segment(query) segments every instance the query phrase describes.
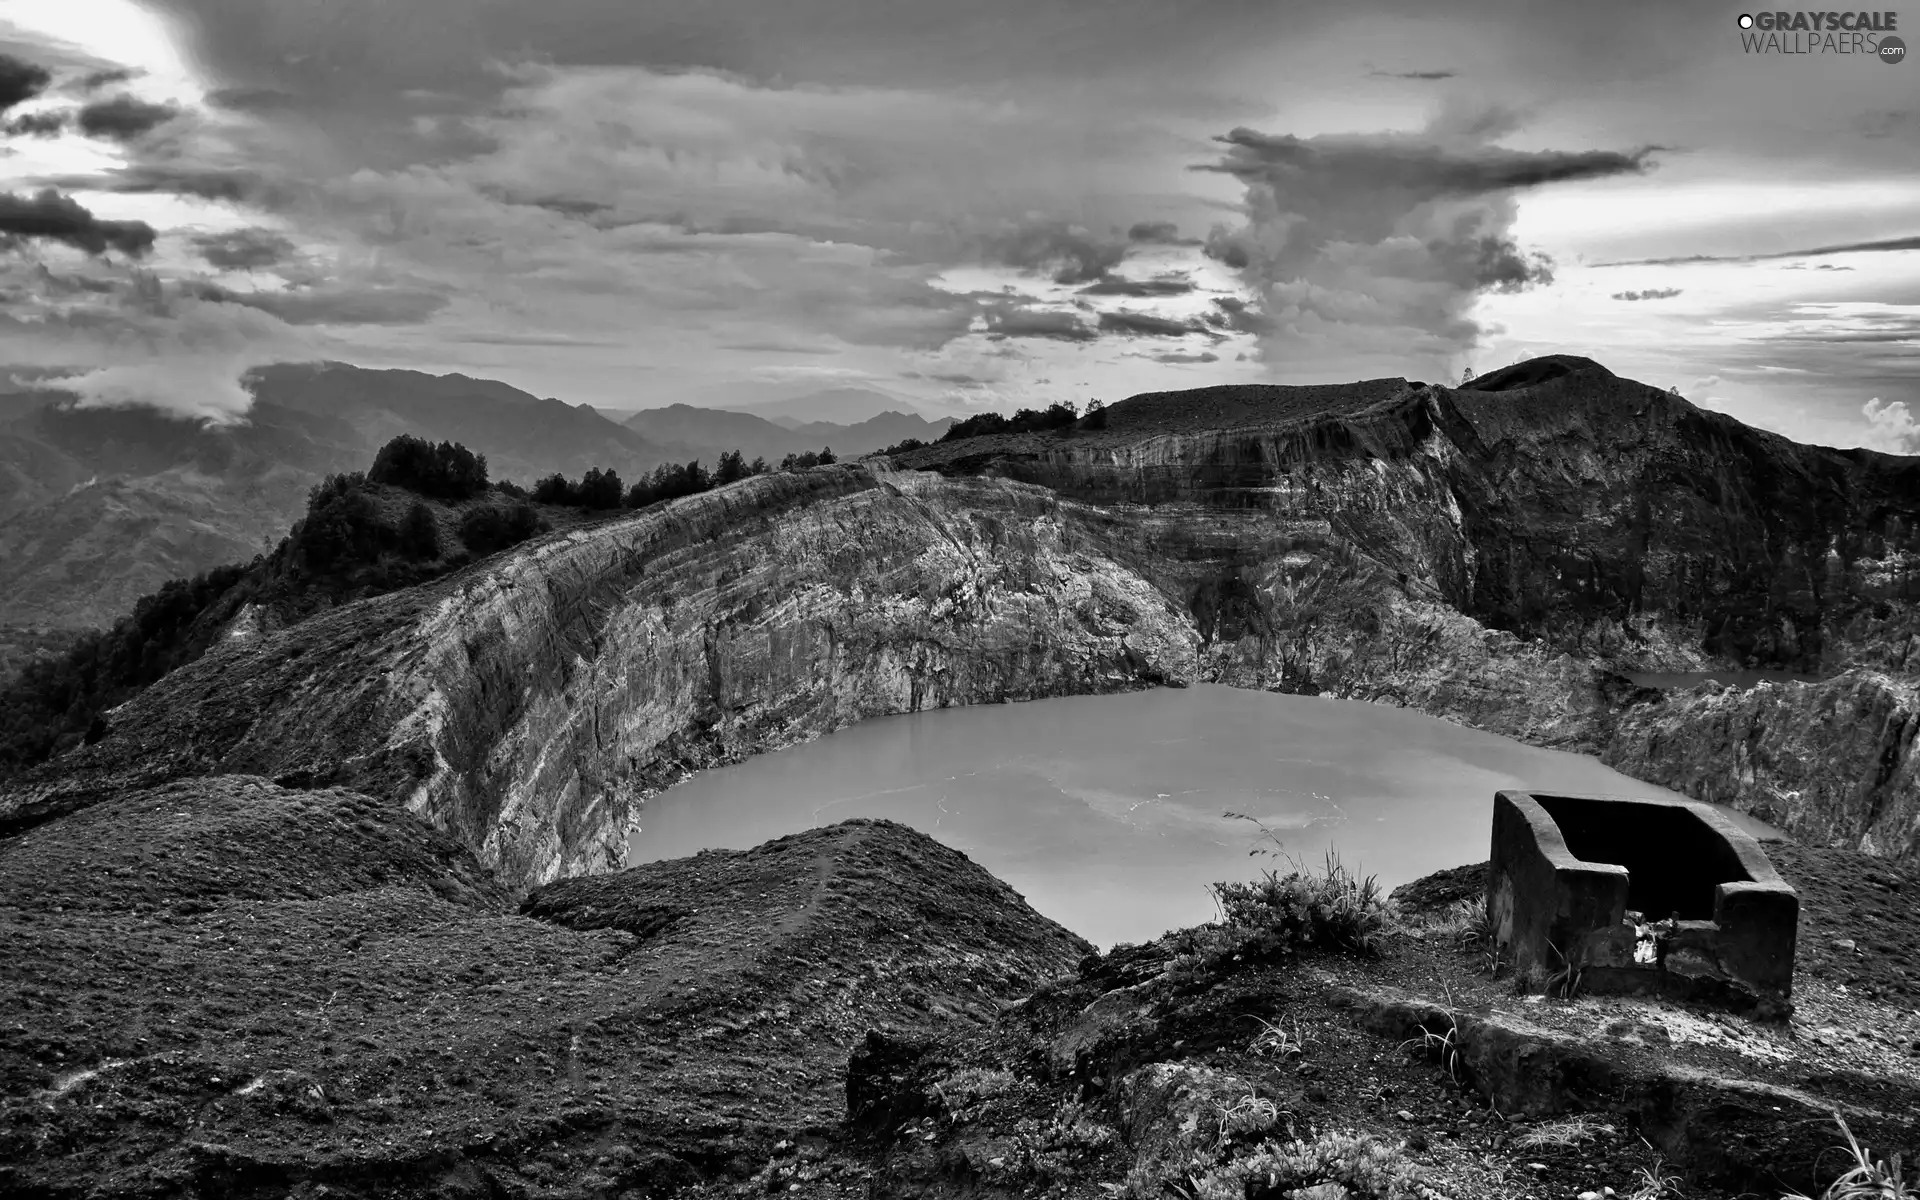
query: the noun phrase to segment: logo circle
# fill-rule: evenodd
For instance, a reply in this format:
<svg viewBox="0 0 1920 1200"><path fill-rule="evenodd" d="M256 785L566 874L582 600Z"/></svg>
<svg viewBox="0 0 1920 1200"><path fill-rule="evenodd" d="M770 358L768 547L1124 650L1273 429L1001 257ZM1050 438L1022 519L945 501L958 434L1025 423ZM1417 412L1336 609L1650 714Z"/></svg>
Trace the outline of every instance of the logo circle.
<svg viewBox="0 0 1920 1200"><path fill-rule="evenodd" d="M1754 17L1750 14L1741 14L1737 20L1738 27L1742 29L1751 29L1754 24Z"/></svg>
<svg viewBox="0 0 1920 1200"><path fill-rule="evenodd" d="M1881 61L1891 63L1897 63L1903 61L1906 55L1906 46L1903 40L1897 36L1886 36L1879 41L1878 55Z"/></svg>

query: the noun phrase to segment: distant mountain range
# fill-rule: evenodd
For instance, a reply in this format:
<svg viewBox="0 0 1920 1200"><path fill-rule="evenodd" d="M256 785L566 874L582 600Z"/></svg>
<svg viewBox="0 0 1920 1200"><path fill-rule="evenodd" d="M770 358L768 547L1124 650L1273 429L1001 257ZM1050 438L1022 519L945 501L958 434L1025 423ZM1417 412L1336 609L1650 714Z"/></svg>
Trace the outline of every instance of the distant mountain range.
<svg viewBox="0 0 1920 1200"><path fill-rule="evenodd" d="M840 388L819 391L793 398L763 402L718 404L714 407L752 414L788 429L814 423L854 425L888 413L914 413L925 417L925 413L915 404L871 389Z"/></svg>
<svg viewBox="0 0 1920 1200"><path fill-rule="evenodd" d="M912 437L934 441L951 422L886 410L908 406L881 393L842 389L761 405L755 414L675 405L615 420L587 405L571 405L491 380L327 363L278 365L257 369L245 381L256 402L243 423L218 428L140 408L79 408L70 394L24 386L20 371L0 396L0 603L0 673L11 669L20 647L44 644L44 631L103 627L166 581L249 558L274 543L303 512L308 489L328 473L365 469L378 447L401 432L461 443L488 458L490 475L527 486L556 470L576 479L590 467L611 468L628 481L664 462L713 461L729 448L777 462L788 453L830 447L841 456L862 454ZM835 412L854 416L846 425L800 418Z"/></svg>
<svg viewBox="0 0 1920 1200"><path fill-rule="evenodd" d="M849 425L820 421L785 425L757 414L677 404L634 414L625 420L624 427L653 442L688 447L703 459L712 459L725 450L738 448L749 460L759 455L776 464L785 454L830 448L840 457L864 454L912 438L933 442L953 424L951 417L930 421L918 415L889 410Z"/></svg>

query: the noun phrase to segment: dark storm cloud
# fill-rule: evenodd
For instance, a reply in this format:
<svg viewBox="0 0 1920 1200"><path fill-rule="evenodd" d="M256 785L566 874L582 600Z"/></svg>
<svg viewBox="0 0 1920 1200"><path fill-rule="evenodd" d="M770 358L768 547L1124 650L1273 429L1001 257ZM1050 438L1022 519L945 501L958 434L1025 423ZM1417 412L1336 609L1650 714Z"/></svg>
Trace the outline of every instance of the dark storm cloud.
<svg viewBox="0 0 1920 1200"><path fill-rule="evenodd" d="M1187 246L1200 244L1199 239L1183 238L1180 234L1176 223L1168 221L1139 222L1129 228L1127 235L1130 240L1139 243Z"/></svg>
<svg viewBox="0 0 1920 1200"><path fill-rule="evenodd" d="M1181 337L1206 330L1194 322L1174 320L1141 313L1120 312L1100 314L1099 322L1100 331L1132 336Z"/></svg>
<svg viewBox="0 0 1920 1200"><path fill-rule="evenodd" d="M1127 243L1104 239L1064 222L1046 222L1029 225L1011 232L991 236L984 241L983 252L988 261L1022 270L1049 273L1056 283L1077 284L1096 281L1104 277L1125 258Z"/></svg>
<svg viewBox="0 0 1920 1200"><path fill-rule="evenodd" d="M1013 305L995 305L988 308L984 314L989 336L999 338L1036 338L1074 342L1086 342L1098 339L1098 332L1085 324L1073 313L1039 310Z"/></svg>
<svg viewBox="0 0 1920 1200"><path fill-rule="evenodd" d="M43 66L0 52L0 113L42 93L51 81L51 73Z"/></svg>
<svg viewBox="0 0 1920 1200"><path fill-rule="evenodd" d="M116 84L129 81L137 75L133 70L125 68L109 68L90 73L75 81L72 86L81 91L91 91Z"/></svg>
<svg viewBox="0 0 1920 1200"><path fill-rule="evenodd" d="M10 136L25 136L48 137L57 136L66 126L70 114L62 111L48 111L23 115L6 124L5 131Z"/></svg>
<svg viewBox="0 0 1920 1200"><path fill-rule="evenodd" d="M1331 135L1305 139L1290 135L1268 135L1242 127L1214 139L1228 147L1222 160L1194 168L1230 174L1249 182L1286 186L1289 193L1304 191L1310 195L1347 194L1354 188L1380 188L1427 197L1471 196L1554 183L1640 173L1660 147L1646 147L1627 153L1612 151L1522 151L1487 145L1468 148L1448 146L1403 135ZM1494 126L1464 130L1480 137L1507 130Z"/></svg>
<svg viewBox="0 0 1920 1200"><path fill-rule="evenodd" d="M1645 171L1655 150L1520 151L1493 144L1521 125L1511 110L1450 106L1442 109L1424 132L1324 135L1308 138L1236 129L1216 140L1227 148L1219 160L1195 168L1239 178L1246 186L1244 225L1211 230L1204 253L1236 271L1260 293L1259 313L1227 311L1210 323L1241 329L1259 325L1267 360L1304 374L1337 362L1341 369L1446 371L1471 348L1482 332L1470 313L1476 297L1488 291L1512 292L1552 281L1552 263L1543 255L1526 253L1511 237L1520 190Z"/></svg>
<svg viewBox="0 0 1920 1200"><path fill-rule="evenodd" d="M79 110L78 125L82 132L92 137L121 141L135 140L179 114L179 110L172 105L154 104L123 94L85 105Z"/></svg>
<svg viewBox="0 0 1920 1200"><path fill-rule="evenodd" d="M1920 250L1920 235L1837 244L1796 250L1745 255L1700 255L1605 262L1594 265L1603 267L1624 266L1659 266L1710 263L1742 263L1854 253L1898 252Z"/></svg>
<svg viewBox="0 0 1920 1200"><path fill-rule="evenodd" d="M423 323L446 306L449 298L437 293L409 289L363 290L340 286L285 292L240 292L202 281L182 284L183 293L201 301L242 306L266 313L290 325L405 325Z"/></svg>
<svg viewBox="0 0 1920 1200"><path fill-rule="evenodd" d="M1220 311L1205 318L1208 324L1235 332L1267 335L1275 332L1275 323L1258 310L1238 298L1228 297L1216 297L1213 302Z"/></svg>
<svg viewBox="0 0 1920 1200"><path fill-rule="evenodd" d="M1666 299L1676 297L1682 294L1682 289L1674 288L1625 291L1612 294L1611 298L1620 301L1634 301Z"/></svg>
<svg viewBox="0 0 1920 1200"><path fill-rule="evenodd" d="M294 243L283 235L267 229L249 228L220 233L195 236L192 240L204 260L216 268L235 270L253 270L285 261L294 251Z"/></svg>
<svg viewBox="0 0 1920 1200"><path fill-rule="evenodd" d="M1196 286L1189 281L1177 279L1162 279L1139 281L1110 276L1080 289L1079 295L1109 295L1145 298L1180 295L1192 292Z"/></svg>
<svg viewBox="0 0 1920 1200"><path fill-rule="evenodd" d="M284 197L283 190L271 184L259 173L248 169L201 167L190 165L136 164L91 175L62 176L49 181L55 186L71 190L97 190L136 195L180 195L225 202L260 202L272 206Z"/></svg>
<svg viewBox="0 0 1920 1200"><path fill-rule="evenodd" d="M0 234L21 239L41 239L62 243L96 256L114 248L132 257L140 257L150 250L155 240L155 230L145 222L102 220L77 202L49 187L30 197L0 192Z"/></svg>

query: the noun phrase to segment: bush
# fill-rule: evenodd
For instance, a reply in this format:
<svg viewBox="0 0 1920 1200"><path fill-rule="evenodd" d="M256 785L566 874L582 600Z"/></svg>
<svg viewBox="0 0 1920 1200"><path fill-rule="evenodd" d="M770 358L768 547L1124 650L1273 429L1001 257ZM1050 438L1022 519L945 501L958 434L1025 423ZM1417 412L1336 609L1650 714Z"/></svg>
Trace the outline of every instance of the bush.
<svg viewBox="0 0 1920 1200"><path fill-rule="evenodd" d="M1284 874L1270 869L1257 881L1216 883L1210 887L1222 914L1218 922L1174 935L1174 947L1179 955L1172 972L1182 979L1204 978L1241 966L1283 962L1310 950L1375 953L1391 913L1375 877L1355 878L1330 851L1319 873L1297 868Z"/></svg>
<svg viewBox="0 0 1920 1200"><path fill-rule="evenodd" d="M375 561L384 552L398 549L400 531L382 521L378 505L367 489L367 477L357 472L331 475L310 491L307 515L293 527L290 537L295 568L308 574L329 574L356 564Z"/></svg>
<svg viewBox="0 0 1920 1200"><path fill-rule="evenodd" d="M532 498L536 503L558 505L577 505L579 497L579 487L567 480L564 475L557 472L538 481L532 491Z"/></svg>
<svg viewBox="0 0 1920 1200"><path fill-rule="evenodd" d="M1044 410L1020 409L1011 418L996 412L982 413L955 423L941 438L942 442L993 434L1030 432L1069 427L1075 424L1079 418L1075 406L1069 402L1055 402Z"/></svg>
<svg viewBox="0 0 1920 1200"><path fill-rule="evenodd" d="M923 447L927 444L921 439L909 437L895 444L885 448L882 453L890 455L903 454Z"/></svg>
<svg viewBox="0 0 1920 1200"><path fill-rule="evenodd" d="M455 501L467 499L488 488L486 460L458 444L443 442L436 446L427 440L410 435L399 435L381 448L365 478L372 482L400 487L422 495Z"/></svg>
<svg viewBox="0 0 1920 1200"><path fill-rule="evenodd" d="M465 514L458 528L459 539L477 556L485 556L521 543L542 531L543 524L536 510L530 504L520 503L512 506L490 505L474 508Z"/></svg>
<svg viewBox="0 0 1920 1200"><path fill-rule="evenodd" d="M780 470L787 471L805 469L816 466L832 464L838 460L829 447L817 452L790 453L781 461Z"/></svg>
<svg viewBox="0 0 1920 1200"><path fill-rule="evenodd" d="M0 774L37 763L84 741L97 741L108 732L104 713L172 670L203 655L215 636L214 622L201 621L210 610L224 609L241 583L264 560L256 559L252 564L223 566L187 579L176 579L137 601L133 611L108 630L82 633L59 655L33 658L0 691Z"/></svg>
<svg viewBox="0 0 1920 1200"><path fill-rule="evenodd" d="M441 556L441 543L438 523L431 509L425 503L415 502L409 509L401 526L399 536L400 550L407 557L415 561L432 561Z"/></svg>
<svg viewBox="0 0 1920 1200"><path fill-rule="evenodd" d="M1368 1134L1320 1133L1313 1141L1265 1142L1253 1153L1190 1180L1188 1193L1198 1200L1243 1200L1250 1195L1278 1195L1332 1183L1346 1189L1346 1194L1373 1200L1416 1200L1439 1195L1422 1181L1419 1170L1398 1145ZM1136 1195L1153 1194L1151 1182L1130 1180Z"/></svg>
<svg viewBox="0 0 1920 1200"><path fill-rule="evenodd" d="M587 471L576 491L576 502L580 507L592 510L605 510L618 508L622 505L623 490L621 481L617 473L610 469L604 471L594 468Z"/></svg>

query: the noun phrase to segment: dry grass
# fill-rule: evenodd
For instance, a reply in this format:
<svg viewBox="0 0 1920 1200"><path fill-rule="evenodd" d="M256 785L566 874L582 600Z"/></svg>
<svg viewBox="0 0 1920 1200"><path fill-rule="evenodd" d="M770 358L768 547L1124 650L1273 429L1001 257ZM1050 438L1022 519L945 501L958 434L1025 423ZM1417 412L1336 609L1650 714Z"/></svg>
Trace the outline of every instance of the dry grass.
<svg viewBox="0 0 1920 1200"><path fill-rule="evenodd" d="M1612 1136L1617 1132L1616 1127L1590 1114L1578 1114L1537 1126L1516 1137L1514 1144L1520 1150L1576 1147L1602 1136Z"/></svg>

